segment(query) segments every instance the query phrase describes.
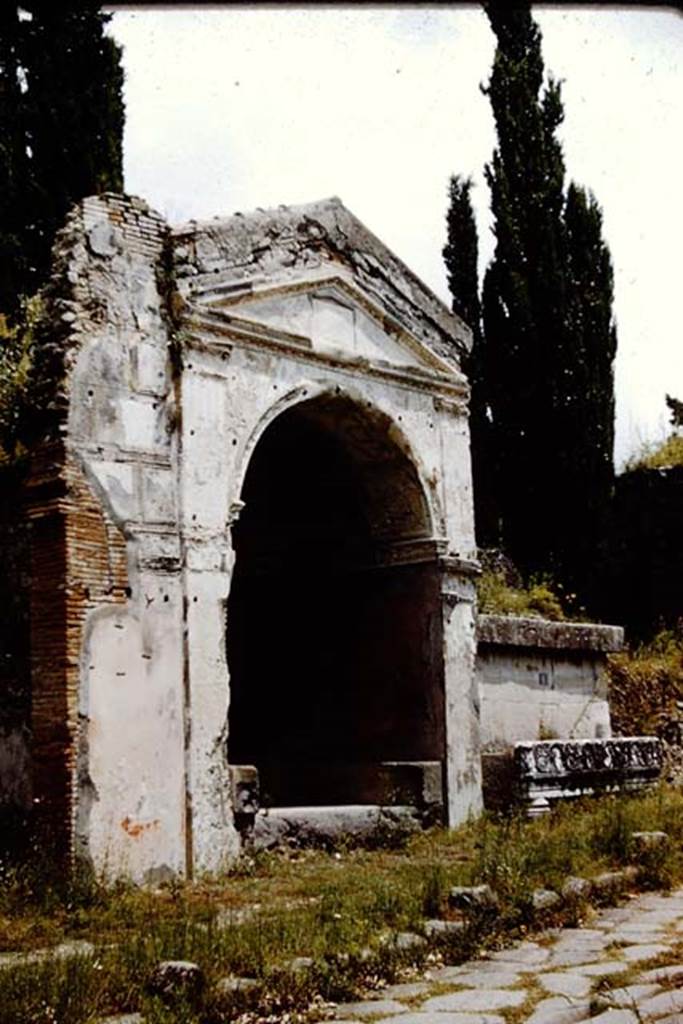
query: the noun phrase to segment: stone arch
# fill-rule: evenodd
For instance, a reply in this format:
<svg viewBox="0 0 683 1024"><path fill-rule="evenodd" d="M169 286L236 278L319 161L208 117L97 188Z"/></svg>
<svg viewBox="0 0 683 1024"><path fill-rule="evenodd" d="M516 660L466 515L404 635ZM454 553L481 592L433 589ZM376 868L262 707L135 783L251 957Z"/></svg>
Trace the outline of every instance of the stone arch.
<svg viewBox="0 0 683 1024"><path fill-rule="evenodd" d="M436 534L443 518L437 494L426 483L426 476L415 448L399 425L376 404L370 400L357 388L339 385L331 388L328 383L306 382L290 390L270 406L251 431L242 449L235 477L234 494L241 494L254 451L263 435L280 416L297 406L318 401L332 405L340 398L356 409L358 414L366 413L369 420L382 425L396 447L402 451L414 469L418 486L422 494L424 516L428 523L426 534L431 537ZM239 517L240 504L229 515L230 524Z"/></svg>
<svg viewBox="0 0 683 1024"><path fill-rule="evenodd" d="M252 446L241 486L242 513L232 529L236 560L228 603L227 644L231 693L228 752L231 764L256 764L266 801L275 805L376 802L383 763L443 760L443 665L439 568L431 508L406 438L385 413L341 389L301 389L297 398L269 420Z"/></svg>

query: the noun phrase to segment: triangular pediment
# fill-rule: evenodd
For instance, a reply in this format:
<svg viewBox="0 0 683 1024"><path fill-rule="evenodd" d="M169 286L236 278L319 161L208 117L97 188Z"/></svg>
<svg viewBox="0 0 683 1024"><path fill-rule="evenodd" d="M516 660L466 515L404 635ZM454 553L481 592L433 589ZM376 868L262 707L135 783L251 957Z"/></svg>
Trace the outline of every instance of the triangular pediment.
<svg viewBox="0 0 683 1024"><path fill-rule="evenodd" d="M215 291L207 305L226 316L239 327L246 328L251 324L263 329L271 328L281 338L306 339L313 350L325 354L364 360L374 364L426 370L460 378L457 367L441 357L392 318L352 280L337 275L257 288L250 287L240 292L217 297Z"/></svg>

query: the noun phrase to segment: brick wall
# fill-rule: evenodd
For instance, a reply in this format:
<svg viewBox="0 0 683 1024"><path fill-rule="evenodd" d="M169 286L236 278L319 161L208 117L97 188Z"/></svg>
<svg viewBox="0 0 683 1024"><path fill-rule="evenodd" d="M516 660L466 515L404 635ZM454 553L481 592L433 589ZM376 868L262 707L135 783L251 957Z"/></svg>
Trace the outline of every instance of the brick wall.
<svg viewBox="0 0 683 1024"><path fill-rule="evenodd" d="M32 707L31 719L34 756L33 787L36 827L47 830L57 855L72 854L72 844L77 753L80 662L87 612L104 604L124 603L128 587L125 540L118 529L107 517L98 499L94 496L73 455L69 455L60 441L36 451L26 483L26 506L31 525L31 579L30 590Z"/></svg>

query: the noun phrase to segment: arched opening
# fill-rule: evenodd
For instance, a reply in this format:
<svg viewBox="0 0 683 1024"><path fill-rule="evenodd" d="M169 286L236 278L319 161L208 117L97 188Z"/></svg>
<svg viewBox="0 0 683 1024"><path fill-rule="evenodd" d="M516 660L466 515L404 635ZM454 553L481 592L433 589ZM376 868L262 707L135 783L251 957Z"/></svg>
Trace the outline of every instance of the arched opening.
<svg viewBox="0 0 683 1024"><path fill-rule="evenodd" d="M250 460L242 492L244 508L233 530L236 561L228 605L227 647L231 692L228 751L231 764L253 764L259 769L262 801L278 806L384 802L386 797L387 762L442 762L444 757L441 613L439 576L428 508L415 468L387 417L341 396L326 395L300 403L282 414L264 431Z"/></svg>

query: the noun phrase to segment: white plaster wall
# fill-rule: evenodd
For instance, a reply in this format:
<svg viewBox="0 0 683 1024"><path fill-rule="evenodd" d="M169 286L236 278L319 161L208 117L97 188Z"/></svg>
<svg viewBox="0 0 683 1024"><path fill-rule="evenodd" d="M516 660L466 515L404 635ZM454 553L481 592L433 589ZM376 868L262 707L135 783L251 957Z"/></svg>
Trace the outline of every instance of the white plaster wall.
<svg viewBox="0 0 683 1024"><path fill-rule="evenodd" d="M478 681L474 669L476 648L475 625L475 591L473 581L446 580L446 593L443 606L446 712L448 823L453 826L482 811L480 700ZM449 541L449 554L468 561L476 561L476 546L474 528L469 429L466 417L457 414L449 402L438 402L437 407L441 465L440 477L445 534Z"/></svg>
<svg viewBox="0 0 683 1024"><path fill-rule="evenodd" d="M189 766L192 799L195 867L215 870L223 852L234 848L226 805L225 753L230 743L227 727L229 688L225 658L225 608L233 562L229 521L239 507L243 481L253 451L267 426L284 410L325 392L342 393L387 415L394 424L395 440L408 450L425 488L436 538L447 538L449 550L472 555L474 546L467 427L464 409L440 405L428 388L403 386L358 372L357 367L319 367L265 350L242 348L213 339L210 350L192 347L186 354L182 388L183 415L181 497L182 519L187 549L189 609L188 636L192 714ZM468 587L464 600L447 619L445 654L452 821L457 822L481 807L478 725L474 675L473 588ZM459 459L466 464L453 469Z"/></svg>
<svg viewBox="0 0 683 1024"><path fill-rule="evenodd" d="M73 250L70 274L83 298L75 328L81 333L76 357L70 368L68 443L104 513L125 535L130 595L124 605L94 607L85 623L80 668L78 765L76 771L76 843L98 873L144 881L186 872L186 823L183 585L178 527L177 462L174 432L175 410L164 299L159 290L157 260L161 253L163 228L139 208L119 207L125 228L110 223L108 199L86 199L83 220L83 244ZM90 309L107 310L90 320Z"/></svg>
<svg viewBox="0 0 683 1024"><path fill-rule="evenodd" d="M443 604L443 629L447 764L447 824L454 826L479 813L483 809L481 770L480 713L478 688L474 670L474 584L451 584L450 594L445 596Z"/></svg>
<svg viewBox="0 0 683 1024"><path fill-rule="evenodd" d="M419 347L406 349L360 309L324 296L299 296L294 306L263 302L258 316L311 339L311 355L337 353L325 365L289 352L240 344L213 334L198 344L184 343L182 372L174 390L155 257L127 246L118 229L109 224L97 199L89 202L86 224L92 251L78 250L73 278L87 281L88 302L96 298L107 315L87 324L70 380L69 442L104 509L126 536L131 595L125 607L93 610L86 626L80 695L81 731L77 824L79 842L98 870L142 880L166 871L219 870L240 848L232 820L227 766L229 689L225 639L227 602L233 565L230 525L238 513L244 477L255 446L270 422L290 406L328 391L343 394L386 415L392 421L394 438L412 459L425 490L434 536L452 556L470 557L474 550L466 412L454 396L444 400L435 381L369 373L368 363L420 368ZM445 585L458 600L443 603L450 822L454 823L480 807L478 703L473 672L472 584L450 576Z"/></svg>
<svg viewBox="0 0 683 1024"><path fill-rule="evenodd" d="M160 588L157 579L146 579L143 592L150 605L141 622L133 610L113 608L94 613L85 645L80 713L87 721L89 812L83 807L89 855L100 873L115 877L123 875L142 882L155 873L184 873L184 829L185 807L182 694L177 684L178 667L182 662L179 580L166 580Z"/></svg>
<svg viewBox="0 0 683 1024"><path fill-rule="evenodd" d="M542 653L511 648L488 648L477 657L477 675L481 697L481 719L482 743L489 749L503 748L515 742L555 737L565 739L589 739L611 736L611 728L603 656L574 655L564 656L561 651Z"/></svg>

